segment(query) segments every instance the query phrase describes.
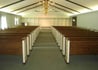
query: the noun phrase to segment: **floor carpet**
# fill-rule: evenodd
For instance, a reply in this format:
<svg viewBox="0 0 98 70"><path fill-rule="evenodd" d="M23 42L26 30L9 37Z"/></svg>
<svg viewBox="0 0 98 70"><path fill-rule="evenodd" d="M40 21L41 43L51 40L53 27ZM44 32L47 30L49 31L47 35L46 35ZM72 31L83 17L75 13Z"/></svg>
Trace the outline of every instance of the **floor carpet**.
<svg viewBox="0 0 98 70"><path fill-rule="evenodd" d="M28 60L26 64L22 64L22 59L21 59L22 57L21 56L5 55L0 55L0 70L98 70L98 55L73 55L69 58L71 58L70 60L70 64L66 64L64 58L61 53L59 49L59 46L57 46L56 42L51 32L50 31L48 32L40 32L38 37L33 47L33 51L32 49L31 54L28 58Z"/></svg>

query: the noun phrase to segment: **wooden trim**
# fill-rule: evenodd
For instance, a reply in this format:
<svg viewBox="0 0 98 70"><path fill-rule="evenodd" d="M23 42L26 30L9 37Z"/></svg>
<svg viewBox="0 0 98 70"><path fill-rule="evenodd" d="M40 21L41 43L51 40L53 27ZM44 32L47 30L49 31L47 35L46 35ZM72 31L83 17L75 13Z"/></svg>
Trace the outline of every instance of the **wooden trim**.
<svg viewBox="0 0 98 70"><path fill-rule="evenodd" d="M51 1L50 2L55 4L64 8L66 8L75 12L81 13L78 11L65 6L55 2Z"/></svg>
<svg viewBox="0 0 98 70"><path fill-rule="evenodd" d="M0 7L0 9L13 5L19 3L23 1L26 1L24 0L21 0L14 2L10 4Z"/></svg>
<svg viewBox="0 0 98 70"><path fill-rule="evenodd" d="M65 0L68 2L72 3L76 5L84 8L89 10L93 10L92 9L80 4L69 0Z"/></svg>
<svg viewBox="0 0 98 70"><path fill-rule="evenodd" d="M33 9L42 5L43 4L38 4L40 5L35 6L31 8L30 8L17 12L17 14L23 12Z"/></svg>
<svg viewBox="0 0 98 70"><path fill-rule="evenodd" d="M54 5L48 4L51 6L61 10L66 12L69 13L74 14L74 13L67 10L61 8Z"/></svg>
<svg viewBox="0 0 98 70"><path fill-rule="evenodd" d="M35 5L39 3L39 2L39 1L32 4L19 8L12 11L11 12L17 11L28 7L31 6Z"/></svg>

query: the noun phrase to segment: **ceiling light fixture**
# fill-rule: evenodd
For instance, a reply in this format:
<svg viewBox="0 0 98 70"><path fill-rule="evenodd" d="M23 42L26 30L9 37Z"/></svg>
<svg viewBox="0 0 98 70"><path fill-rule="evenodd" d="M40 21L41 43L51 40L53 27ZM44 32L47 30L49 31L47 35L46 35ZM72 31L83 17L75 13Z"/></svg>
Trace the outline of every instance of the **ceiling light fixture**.
<svg viewBox="0 0 98 70"><path fill-rule="evenodd" d="M48 12L48 5L49 7L48 1L50 0L44 0L43 4L45 12L45 16Z"/></svg>

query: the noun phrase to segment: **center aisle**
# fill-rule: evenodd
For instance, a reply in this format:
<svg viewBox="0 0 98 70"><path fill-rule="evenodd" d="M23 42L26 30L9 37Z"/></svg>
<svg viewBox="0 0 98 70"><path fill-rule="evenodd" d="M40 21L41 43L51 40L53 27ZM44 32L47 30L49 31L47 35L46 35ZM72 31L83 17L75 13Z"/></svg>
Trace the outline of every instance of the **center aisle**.
<svg viewBox="0 0 98 70"><path fill-rule="evenodd" d="M64 58L61 53L59 47L58 47L54 38L50 30L46 31L48 30L44 31L46 30L42 31L41 31L38 36L37 40L36 40L31 53L29 57L28 58L28 62L27 60L26 64L22 64L22 60L21 58L23 57L16 55L0 55L0 70L98 70L98 55L71 55L70 60L71 58L70 64L66 64Z"/></svg>
<svg viewBox="0 0 98 70"><path fill-rule="evenodd" d="M51 32L40 32L38 37L36 41L34 46L33 47L33 48L29 61L33 61L31 62L27 62L30 63L31 63L29 67L31 67L28 69L32 70L30 69L35 70L65 70L66 69L65 66L66 64L62 56L60 50L59 52L59 48L56 43L53 37Z"/></svg>

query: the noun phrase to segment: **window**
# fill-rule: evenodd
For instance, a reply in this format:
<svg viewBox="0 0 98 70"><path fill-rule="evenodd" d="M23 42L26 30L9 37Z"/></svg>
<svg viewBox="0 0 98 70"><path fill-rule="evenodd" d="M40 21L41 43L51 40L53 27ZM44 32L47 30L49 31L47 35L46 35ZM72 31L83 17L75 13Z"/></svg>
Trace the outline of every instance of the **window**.
<svg viewBox="0 0 98 70"><path fill-rule="evenodd" d="M19 20L16 16L15 18L15 25L18 25L19 24Z"/></svg>
<svg viewBox="0 0 98 70"><path fill-rule="evenodd" d="M1 16L1 29L3 29L3 30L7 28L7 23L6 16Z"/></svg>

